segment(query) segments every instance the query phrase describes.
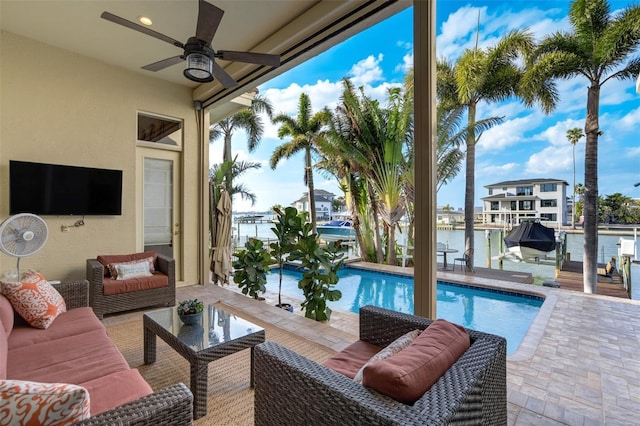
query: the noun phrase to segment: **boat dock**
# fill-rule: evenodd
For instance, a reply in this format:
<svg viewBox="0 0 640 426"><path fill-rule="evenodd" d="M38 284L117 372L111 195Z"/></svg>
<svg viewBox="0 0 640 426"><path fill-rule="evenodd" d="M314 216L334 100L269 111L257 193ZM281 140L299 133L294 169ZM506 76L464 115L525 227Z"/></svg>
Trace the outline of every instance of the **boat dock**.
<svg viewBox="0 0 640 426"><path fill-rule="evenodd" d="M273 218L265 218L264 216L260 215L250 215L248 216L240 216L235 218L235 222L238 223L249 223L254 224L269 223L273 222Z"/></svg>
<svg viewBox="0 0 640 426"><path fill-rule="evenodd" d="M561 289L584 292L583 275L583 263L578 261L566 261L558 276L554 281L560 284ZM617 270L611 272L610 276L598 275L597 294L622 298L629 299L630 297L627 291L624 287L622 277ZM598 264L598 271L604 271L605 265Z"/></svg>

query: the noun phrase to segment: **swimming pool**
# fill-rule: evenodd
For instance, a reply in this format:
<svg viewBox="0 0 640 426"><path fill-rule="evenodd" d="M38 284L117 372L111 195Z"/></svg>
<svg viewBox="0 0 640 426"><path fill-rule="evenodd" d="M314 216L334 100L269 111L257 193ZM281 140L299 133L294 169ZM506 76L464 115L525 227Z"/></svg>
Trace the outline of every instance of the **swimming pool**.
<svg viewBox="0 0 640 426"><path fill-rule="evenodd" d="M511 354L517 349L544 300L538 297L437 281L437 318L443 318L468 328L504 336L507 340L507 353ZM405 276L346 267L339 271L340 282L334 287L342 292L342 298L336 302L328 302L331 309L340 309L357 313L360 306L373 305L407 313L413 313L414 293L413 278ZM282 286L282 295L302 299L302 290L298 289L299 272L285 268ZM267 290L278 292L278 271L273 271L268 276Z"/></svg>

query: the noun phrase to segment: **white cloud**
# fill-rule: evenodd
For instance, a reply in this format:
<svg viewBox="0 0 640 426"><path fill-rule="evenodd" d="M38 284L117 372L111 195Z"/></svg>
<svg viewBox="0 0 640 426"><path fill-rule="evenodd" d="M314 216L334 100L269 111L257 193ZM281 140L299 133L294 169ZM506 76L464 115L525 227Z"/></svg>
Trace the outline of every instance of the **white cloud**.
<svg viewBox="0 0 640 426"><path fill-rule="evenodd" d="M520 164L512 162L500 165L485 163L477 168L476 172L479 172L479 175L485 175L493 177L508 176L517 171L521 166Z"/></svg>
<svg viewBox="0 0 640 426"><path fill-rule="evenodd" d="M621 131L630 132L634 132L638 135L638 130L640 127L640 106L624 115L621 119L614 121L614 122Z"/></svg>
<svg viewBox="0 0 640 426"><path fill-rule="evenodd" d="M411 69L413 68L414 57L413 52L411 52L403 56L403 61L402 63L397 65L395 69L396 72L399 72L406 73Z"/></svg>
<svg viewBox="0 0 640 426"><path fill-rule="evenodd" d="M566 120L557 122L555 125L551 126L534 136L536 139L540 139L548 141L552 145L565 147L567 144L571 145L567 137L567 130L574 128L578 128L582 130L584 127L584 120L566 119ZM577 150L579 146L584 145L584 136L576 146Z"/></svg>
<svg viewBox="0 0 640 426"><path fill-rule="evenodd" d="M634 158L640 158L640 147L631 147L625 149L625 157Z"/></svg>
<svg viewBox="0 0 640 426"><path fill-rule="evenodd" d="M500 124L490 129L483 134L478 144L478 155L490 152L494 153L505 149L521 142L525 139L525 133L534 129L540 125L542 118L539 113L535 112L522 117L518 117L511 120L507 120Z"/></svg>
<svg viewBox="0 0 640 426"><path fill-rule="evenodd" d="M531 175L549 177L555 172L563 171L564 172L571 171L573 166L572 157L572 148L571 143L563 146L555 145L544 148L542 151L532 154L526 164L525 168L525 172Z"/></svg>
<svg viewBox="0 0 640 426"><path fill-rule="evenodd" d="M364 59L353 65L349 72L350 79L356 87L363 86L369 86L375 82L383 81L383 73L379 64L383 59L383 54L379 53L377 58L371 55Z"/></svg>

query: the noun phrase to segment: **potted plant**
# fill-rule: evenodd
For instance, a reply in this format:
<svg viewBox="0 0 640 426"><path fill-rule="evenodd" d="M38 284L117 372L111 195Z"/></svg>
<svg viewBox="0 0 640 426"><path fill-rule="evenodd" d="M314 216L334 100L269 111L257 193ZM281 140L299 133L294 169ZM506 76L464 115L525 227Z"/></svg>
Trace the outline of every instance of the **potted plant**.
<svg viewBox="0 0 640 426"><path fill-rule="evenodd" d="M269 251L265 248L262 241L251 237L245 244L245 249L240 250L236 255L236 260L233 261L234 275L233 281L240 287L243 294L248 295L259 300L259 292L265 293L267 280L266 275L269 271L269 267L272 263L272 259Z"/></svg>
<svg viewBox="0 0 640 426"><path fill-rule="evenodd" d="M203 302L197 299L186 299L188 300L183 300L178 303L177 311L180 318L183 323L187 325L200 324L204 307Z"/></svg>
<svg viewBox="0 0 640 426"><path fill-rule="evenodd" d="M321 248L319 235L313 232L311 223L305 223L302 227L298 240L289 256L289 260L299 260L303 269L303 276L299 281L298 286L303 292L305 299L301 306L305 311L305 317L320 321L329 321L332 312L326 302L339 300L342 296L340 291L332 288L339 280L337 272L344 262L344 254L336 242L332 242Z"/></svg>
<svg viewBox="0 0 640 426"><path fill-rule="evenodd" d="M289 254L294 247L303 222L303 218L298 213L297 209L293 207L288 207L283 210L278 207L273 207L276 214L275 224L271 229L276 236L276 241L270 243L271 253L278 267L279 275L278 300L277 307L293 312L293 306L288 303L282 303L281 292L284 265L288 258Z"/></svg>

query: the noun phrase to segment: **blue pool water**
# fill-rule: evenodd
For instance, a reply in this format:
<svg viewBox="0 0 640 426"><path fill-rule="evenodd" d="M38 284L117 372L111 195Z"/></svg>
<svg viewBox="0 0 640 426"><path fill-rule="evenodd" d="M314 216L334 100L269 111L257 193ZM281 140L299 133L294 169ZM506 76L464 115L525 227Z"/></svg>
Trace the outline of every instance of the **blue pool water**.
<svg viewBox="0 0 640 426"><path fill-rule="evenodd" d="M543 303L543 299L526 295L490 290L438 281L437 290L437 318L443 318L469 328L503 336L507 339L507 353L512 353L516 350ZM407 313L413 313L414 291L413 278L399 275L364 270L346 267L339 271L340 280L335 288L343 292L340 301L328 303L332 309L340 309L358 313L359 306L372 305ZM287 295L297 299L303 299L302 291L298 287L298 281L301 275L298 271L284 270L282 293L285 300ZM278 271L272 271L268 277L267 290L278 292Z"/></svg>

